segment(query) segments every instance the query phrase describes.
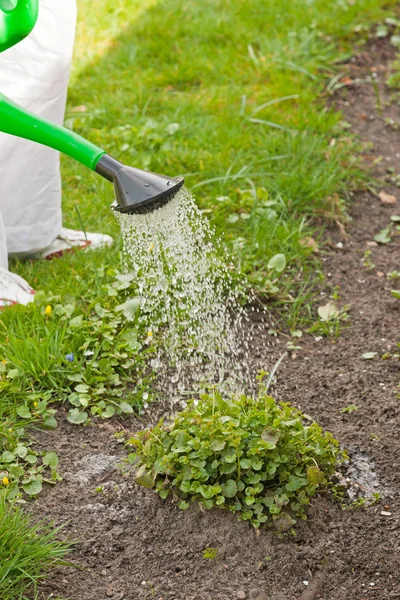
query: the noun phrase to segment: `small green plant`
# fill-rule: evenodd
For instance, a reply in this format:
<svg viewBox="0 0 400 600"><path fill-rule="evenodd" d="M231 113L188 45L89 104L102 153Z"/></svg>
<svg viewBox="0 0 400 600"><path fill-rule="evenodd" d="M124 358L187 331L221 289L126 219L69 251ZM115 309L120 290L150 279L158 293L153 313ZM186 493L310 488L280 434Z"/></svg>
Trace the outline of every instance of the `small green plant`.
<svg viewBox="0 0 400 600"><path fill-rule="evenodd" d="M362 261L362 265L365 269L369 270L373 270L375 268L375 264L373 263L371 259L372 251L370 250L366 250L363 255Z"/></svg>
<svg viewBox="0 0 400 600"><path fill-rule="evenodd" d="M285 532L293 528L297 519L305 519L310 500L320 488L325 488L341 455L337 441L315 423L305 422L302 413L287 404L279 404L261 388L257 399L244 396L225 400L217 393L202 396L198 403L193 403L168 425L161 421L156 427L137 433L128 443L136 449L130 458L138 463L136 482L153 489L163 498L173 495L181 509L188 509L190 502L198 502L205 510L215 507L228 509L257 528L264 523L274 527L279 532Z"/></svg>
<svg viewBox="0 0 400 600"><path fill-rule="evenodd" d="M347 311L350 306L346 305L339 309L338 302L341 298L336 290L332 295L330 300L324 305L318 307L318 314L319 320L310 327L307 331L309 333L316 333L328 337L338 338L340 334L342 324L346 322L351 318Z"/></svg>
<svg viewBox="0 0 400 600"><path fill-rule="evenodd" d="M400 278L400 271L395 270L393 271L392 271L387 274L387 278L390 280L395 280Z"/></svg>
<svg viewBox="0 0 400 600"><path fill-rule="evenodd" d="M341 413L350 414L358 410L358 407L354 404L349 404L348 406L344 407L341 409L340 410Z"/></svg>
<svg viewBox="0 0 400 600"><path fill-rule="evenodd" d="M203 550L203 558L205 559L214 560L216 559L218 552L218 548L208 547L207 548Z"/></svg>
<svg viewBox="0 0 400 600"><path fill-rule="evenodd" d="M55 418L51 415L46 417L52 411L46 407L46 400L40 402L33 402L32 411L28 420L19 419L15 422L7 421L0 422L0 493L9 500L13 500L23 492L29 496L35 496L41 492L43 483L54 484L61 479L57 471L58 457L54 451L38 451L34 449L32 441L28 440L24 423L34 424L42 426L48 418ZM18 415L29 410L26 405L21 405L17 410ZM23 414L27 419L29 415ZM45 417L40 421L40 416Z"/></svg>
<svg viewBox="0 0 400 600"><path fill-rule="evenodd" d="M34 525L30 522L30 517L19 508L5 502L4 494L0 494L0 600L22 600L28 597L38 597L38 585L49 573L52 568L63 563L63 559L69 551L70 544L56 540L59 530L48 524L42 523Z"/></svg>

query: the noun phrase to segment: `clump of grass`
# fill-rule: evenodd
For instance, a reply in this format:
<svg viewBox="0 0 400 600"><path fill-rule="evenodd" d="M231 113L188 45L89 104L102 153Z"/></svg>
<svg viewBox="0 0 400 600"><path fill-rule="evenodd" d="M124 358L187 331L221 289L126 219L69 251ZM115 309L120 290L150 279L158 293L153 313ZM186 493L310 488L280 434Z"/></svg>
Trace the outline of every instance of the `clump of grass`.
<svg viewBox="0 0 400 600"><path fill-rule="evenodd" d="M59 529L44 523L32 524L30 517L18 507L6 503L4 499L0 497L0 600L24 600L28 598L37 597L39 583L45 579L54 567L63 564L63 560L69 551L71 545L56 539Z"/></svg>

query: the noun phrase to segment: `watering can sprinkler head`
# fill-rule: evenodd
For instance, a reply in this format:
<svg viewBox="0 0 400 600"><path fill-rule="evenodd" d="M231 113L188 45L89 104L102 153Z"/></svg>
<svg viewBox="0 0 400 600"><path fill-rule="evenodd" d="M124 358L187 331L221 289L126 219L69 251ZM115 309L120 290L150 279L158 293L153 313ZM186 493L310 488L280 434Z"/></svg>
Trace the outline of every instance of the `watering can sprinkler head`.
<svg viewBox="0 0 400 600"><path fill-rule="evenodd" d="M172 178L146 171L124 165L107 154L104 154L97 163L95 171L102 176L114 184L114 188L116 200L112 208L118 212L132 214L142 214L149 213L167 204L176 194L185 181L182 177Z"/></svg>

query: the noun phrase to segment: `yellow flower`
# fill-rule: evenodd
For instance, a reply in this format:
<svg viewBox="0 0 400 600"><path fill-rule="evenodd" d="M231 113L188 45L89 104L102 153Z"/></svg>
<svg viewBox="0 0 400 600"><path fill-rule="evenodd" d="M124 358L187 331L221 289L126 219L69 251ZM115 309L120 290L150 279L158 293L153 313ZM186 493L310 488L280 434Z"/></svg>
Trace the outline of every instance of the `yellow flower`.
<svg viewBox="0 0 400 600"><path fill-rule="evenodd" d="M4 358L1 362L3 363L1 364L7 364L7 362Z"/></svg>
<svg viewBox="0 0 400 600"><path fill-rule="evenodd" d="M14 429L10 428L7 430L11 433L13 430Z"/></svg>
<svg viewBox="0 0 400 600"><path fill-rule="evenodd" d="M154 243L151 243L149 247L148 252L153 252L155 246Z"/></svg>
<svg viewBox="0 0 400 600"><path fill-rule="evenodd" d="M44 314L47 316L51 316L52 312L52 307L49 305L47 305L45 309Z"/></svg>
<svg viewBox="0 0 400 600"><path fill-rule="evenodd" d="M34 401L33 406L36 408L38 404L37 401Z"/></svg>
<svg viewBox="0 0 400 600"><path fill-rule="evenodd" d="M153 335L152 331L150 328L147 333L147 335L150 339Z"/></svg>
<svg viewBox="0 0 400 600"><path fill-rule="evenodd" d="M8 484L9 486L9 481L8 477L4 476L2 480L3 485L7 486Z"/></svg>

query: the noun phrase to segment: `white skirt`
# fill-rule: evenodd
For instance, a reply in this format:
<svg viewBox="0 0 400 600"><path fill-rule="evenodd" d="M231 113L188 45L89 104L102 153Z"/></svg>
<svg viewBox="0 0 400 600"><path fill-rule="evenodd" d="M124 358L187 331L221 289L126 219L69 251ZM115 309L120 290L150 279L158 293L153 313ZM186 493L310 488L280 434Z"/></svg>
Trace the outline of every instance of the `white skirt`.
<svg viewBox="0 0 400 600"><path fill-rule="evenodd" d="M49 245L58 235L62 225L61 202L61 188L59 164L59 153L54 150L30 141L0 133L0 266L7 267L7 254L23 254L37 251ZM0 55L0 92L31 111L58 124L63 123L76 23L76 0L40 0L39 17L33 32L23 41Z"/></svg>

